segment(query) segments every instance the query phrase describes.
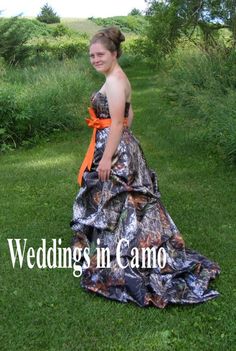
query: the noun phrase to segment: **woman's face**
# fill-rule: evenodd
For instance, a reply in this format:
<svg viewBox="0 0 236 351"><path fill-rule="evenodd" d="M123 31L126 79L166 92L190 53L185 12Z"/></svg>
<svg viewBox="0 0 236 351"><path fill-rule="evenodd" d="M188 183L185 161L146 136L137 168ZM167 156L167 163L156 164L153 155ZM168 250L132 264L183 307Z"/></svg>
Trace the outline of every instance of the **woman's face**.
<svg viewBox="0 0 236 351"><path fill-rule="evenodd" d="M91 44L89 52L90 60L91 63L95 69L99 72L104 73L108 72L112 65L116 60L116 51L114 52L110 52L104 45L99 42L95 42L97 43Z"/></svg>

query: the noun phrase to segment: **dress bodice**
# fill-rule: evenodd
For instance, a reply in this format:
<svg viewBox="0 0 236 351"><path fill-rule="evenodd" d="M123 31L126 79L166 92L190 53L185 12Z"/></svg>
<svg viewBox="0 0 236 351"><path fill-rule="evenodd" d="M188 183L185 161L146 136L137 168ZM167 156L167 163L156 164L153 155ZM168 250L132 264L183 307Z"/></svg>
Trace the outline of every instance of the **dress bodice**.
<svg viewBox="0 0 236 351"><path fill-rule="evenodd" d="M108 101L106 96L99 91L92 93L90 100L91 98L91 103L93 108L95 111L97 117L100 118L111 118L111 116L109 110ZM125 104L124 111L124 117L128 117L129 108L130 106L130 102L126 102Z"/></svg>

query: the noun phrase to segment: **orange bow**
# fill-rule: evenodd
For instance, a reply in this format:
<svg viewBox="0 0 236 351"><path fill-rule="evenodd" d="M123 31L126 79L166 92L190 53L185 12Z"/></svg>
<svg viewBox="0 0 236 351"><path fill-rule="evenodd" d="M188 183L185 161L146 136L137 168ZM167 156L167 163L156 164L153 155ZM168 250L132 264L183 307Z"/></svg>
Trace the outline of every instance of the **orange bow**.
<svg viewBox="0 0 236 351"><path fill-rule="evenodd" d="M81 186L83 174L87 166L88 170L90 170L92 165L95 147L97 129L102 129L110 126L112 121L111 118L97 118L94 109L90 106L88 109L90 116L90 118L86 118L85 120L88 126L88 127L93 128L93 132L91 138L90 144L88 148L78 174L78 182L80 186ZM127 125L127 118L125 118L124 121L124 125Z"/></svg>

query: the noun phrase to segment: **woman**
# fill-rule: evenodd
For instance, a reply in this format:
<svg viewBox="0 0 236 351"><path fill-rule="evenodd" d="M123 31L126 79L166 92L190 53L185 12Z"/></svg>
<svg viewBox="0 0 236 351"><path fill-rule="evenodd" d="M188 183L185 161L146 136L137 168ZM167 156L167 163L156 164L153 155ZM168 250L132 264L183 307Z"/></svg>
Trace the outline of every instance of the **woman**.
<svg viewBox="0 0 236 351"><path fill-rule="evenodd" d="M120 43L126 39L117 27L108 27L95 34L90 43L90 61L94 68L105 76L105 82L98 92L91 96L90 119L86 120L88 126L93 128L93 133L89 148L79 171L78 180L81 187L73 206L73 219L70 224L75 233L72 242L72 248L90 248L90 265L84 265L81 284L85 289L122 302L132 301L142 307L152 304L160 309L171 303L199 303L219 296L219 292L208 289L209 281L220 273L219 265L193 250L187 249L181 234L161 201L157 175L149 168L140 143L130 129L133 117L130 82L118 62L121 52ZM102 263L98 248L107 248L106 264ZM163 255L159 256L160 248Z"/></svg>

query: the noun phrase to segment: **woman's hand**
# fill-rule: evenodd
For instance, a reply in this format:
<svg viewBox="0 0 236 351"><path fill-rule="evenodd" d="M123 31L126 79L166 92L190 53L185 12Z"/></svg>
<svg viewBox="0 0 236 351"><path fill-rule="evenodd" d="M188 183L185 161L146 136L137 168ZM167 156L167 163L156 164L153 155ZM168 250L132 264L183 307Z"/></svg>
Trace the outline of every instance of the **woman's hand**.
<svg viewBox="0 0 236 351"><path fill-rule="evenodd" d="M107 158L103 157L102 158L100 161L96 170L97 170L99 178L101 181L105 181L109 179L111 168L112 161L111 158Z"/></svg>

